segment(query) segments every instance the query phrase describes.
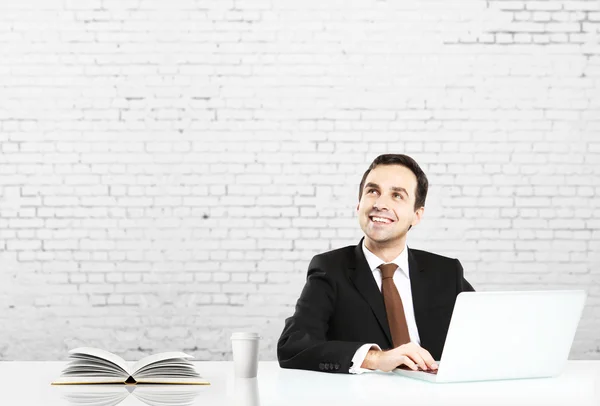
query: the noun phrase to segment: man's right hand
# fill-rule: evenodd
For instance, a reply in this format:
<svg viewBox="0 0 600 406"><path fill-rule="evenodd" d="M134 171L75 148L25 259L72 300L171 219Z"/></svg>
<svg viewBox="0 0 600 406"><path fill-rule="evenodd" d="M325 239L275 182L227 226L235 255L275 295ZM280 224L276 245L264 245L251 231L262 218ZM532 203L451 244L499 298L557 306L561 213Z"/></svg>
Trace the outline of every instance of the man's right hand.
<svg viewBox="0 0 600 406"><path fill-rule="evenodd" d="M387 351L374 350L370 349L361 367L374 370L377 369L386 372L391 371L401 365L406 365L413 370L421 369L426 370L430 369L434 370L438 368L433 358L427 350L414 343L411 342Z"/></svg>

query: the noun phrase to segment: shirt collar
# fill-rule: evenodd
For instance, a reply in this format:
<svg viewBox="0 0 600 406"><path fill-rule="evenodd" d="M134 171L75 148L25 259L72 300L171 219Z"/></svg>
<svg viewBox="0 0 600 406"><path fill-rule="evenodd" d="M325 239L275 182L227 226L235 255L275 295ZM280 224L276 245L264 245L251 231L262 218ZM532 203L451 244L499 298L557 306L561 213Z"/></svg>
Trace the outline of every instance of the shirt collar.
<svg viewBox="0 0 600 406"><path fill-rule="evenodd" d="M363 239L362 245L362 249L368 264L371 271L374 272L379 269L377 268L386 262L379 258L375 254L368 250ZM406 243L400 255L390 262L396 264L399 268L406 276L408 278L410 278L409 274L408 261L408 255Z"/></svg>

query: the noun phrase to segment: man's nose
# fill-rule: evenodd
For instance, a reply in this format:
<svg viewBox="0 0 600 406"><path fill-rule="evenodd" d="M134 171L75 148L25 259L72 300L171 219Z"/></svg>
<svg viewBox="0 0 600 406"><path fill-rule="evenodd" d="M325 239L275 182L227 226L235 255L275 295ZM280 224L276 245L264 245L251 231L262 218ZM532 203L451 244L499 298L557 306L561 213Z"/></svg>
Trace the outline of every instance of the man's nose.
<svg viewBox="0 0 600 406"><path fill-rule="evenodd" d="M373 207L378 210L388 210L388 206L386 198L382 196L379 196L375 201Z"/></svg>

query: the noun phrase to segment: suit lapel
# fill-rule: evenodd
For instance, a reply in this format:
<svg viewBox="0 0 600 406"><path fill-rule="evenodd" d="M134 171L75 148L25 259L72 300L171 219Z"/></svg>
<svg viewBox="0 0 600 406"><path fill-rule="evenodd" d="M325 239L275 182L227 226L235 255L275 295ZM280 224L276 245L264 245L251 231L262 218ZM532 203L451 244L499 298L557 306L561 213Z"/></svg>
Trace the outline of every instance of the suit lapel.
<svg viewBox="0 0 600 406"><path fill-rule="evenodd" d="M355 248L354 253L355 257L353 261L349 261L350 265L350 279L356 288L369 304L388 340L389 345L393 347L392 340L384 304L383 297L376 283L362 250L362 240Z"/></svg>
<svg viewBox="0 0 600 406"><path fill-rule="evenodd" d="M424 313L424 309L426 308L427 298L427 286L426 273L423 268L417 261L411 249L407 247L408 253L409 271L413 304L413 308L417 327L422 343L424 334L429 330L426 328L427 319Z"/></svg>

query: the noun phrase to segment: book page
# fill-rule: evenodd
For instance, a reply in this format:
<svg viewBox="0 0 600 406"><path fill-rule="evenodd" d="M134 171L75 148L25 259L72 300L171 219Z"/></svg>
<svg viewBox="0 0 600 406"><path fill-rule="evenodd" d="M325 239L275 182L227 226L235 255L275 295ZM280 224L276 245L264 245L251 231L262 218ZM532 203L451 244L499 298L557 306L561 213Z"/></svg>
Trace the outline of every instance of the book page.
<svg viewBox="0 0 600 406"><path fill-rule="evenodd" d="M202 378L198 377L190 378L192 377L180 377L176 378L170 377L164 378L143 378L136 382L139 384L169 384L176 385L174 384L183 385L211 385L208 381Z"/></svg>
<svg viewBox="0 0 600 406"><path fill-rule="evenodd" d="M185 369L186 370L195 370L191 362L178 359L173 360L169 360L161 361L155 363L149 364L137 370L134 375L139 376L145 374L143 373L159 371L161 370L166 371L174 370L172 371Z"/></svg>
<svg viewBox="0 0 600 406"><path fill-rule="evenodd" d="M135 373L144 367L150 364L160 361L176 359L193 359L194 357L189 355L182 352L164 352L162 353L154 354L143 358L136 363L131 367L130 371L132 371L131 375L135 377Z"/></svg>
<svg viewBox="0 0 600 406"><path fill-rule="evenodd" d="M97 359L90 356L84 356L90 358L82 359L78 357L81 355L77 355L78 358L75 358L67 364L66 368L63 371L63 375L76 375L81 373L92 374L99 376L104 376L119 377L125 379L129 376L126 372L122 371L121 368L107 361Z"/></svg>
<svg viewBox="0 0 600 406"><path fill-rule="evenodd" d="M123 384L124 382L123 378L118 378L90 376L61 376L53 381L51 384L54 385L67 385L90 384L106 384L110 383L117 384Z"/></svg>
<svg viewBox="0 0 600 406"><path fill-rule="evenodd" d="M80 347L69 351L69 354L75 355L78 354L88 355L94 357L106 360L122 369L130 375L131 370L125 360L117 355L101 349L89 347Z"/></svg>

